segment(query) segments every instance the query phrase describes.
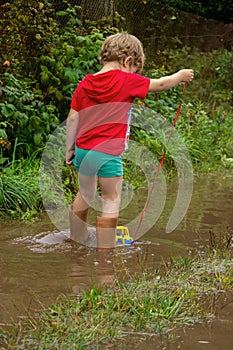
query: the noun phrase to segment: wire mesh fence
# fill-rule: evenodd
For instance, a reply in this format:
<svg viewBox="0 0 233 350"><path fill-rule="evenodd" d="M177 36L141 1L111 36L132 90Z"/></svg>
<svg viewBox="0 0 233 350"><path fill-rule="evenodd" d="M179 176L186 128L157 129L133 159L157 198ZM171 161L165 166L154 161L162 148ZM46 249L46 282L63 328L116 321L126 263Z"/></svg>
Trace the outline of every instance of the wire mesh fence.
<svg viewBox="0 0 233 350"><path fill-rule="evenodd" d="M1 43L2 59L14 51L20 51L20 47L24 44L28 46L28 51L39 49L34 45L35 39L33 34L39 38L40 31L40 27L46 20L49 28L49 22L54 14L62 11L68 8L78 9L77 14L80 23L80 27L87 28L92 25L92 21L97 21L104 20L114 26L121 30L125 30L135 35L141 39L148 54L156 50L160 50L166 47L180 47L184 45L193 46L197 47L202 50L206 51L221 47L232 48L233 38L233 24L226 25L220 22L214 20L210 20L171 8L158 2L148 2L140 0L45 0L38 1L36 0L23 1L16 0L0 0L0 13ZM60 25L64 27L65 16L60 19ZM23 25L19 26L19 21L23 21ZM12 10L14 10L14 16L12 16ZM39 10L43 9L43 13Z"/></svg>
<svg viewBox="0 0 233 350"><path fill-rule="evenodd" d="M179 43L187 45L194 45L202 50L206 51L221 47L231 48L233 41L233 24L226 24L213 20L208 19L185 12L174 9L158 2L151 2L140 0L87 0L83 1L73 0L72 4L80 5L81 9L81 19L84 26L88 26L90 20L98 21L103 18L107 20L113 25L119 28L127 31L139 37L147 48L148 44L150 48L147 52L150 52L151 46L160 47ZM59 9L59 2L54 1L55 8Z"/></svg>
<svg viewBox="0 0 233 350"><path fill-rule="evenodd" d="M204 51L206 51L222 47L232 47L233 33L233 24L226 25L215 20L210 20L185 12L157 3L145 3L142 1L128 1L116 0L115 3L116 9L120 14L126 18L125 28L139 37L144 42L145 46L164 47L179 45L195 46Z"/></svg>

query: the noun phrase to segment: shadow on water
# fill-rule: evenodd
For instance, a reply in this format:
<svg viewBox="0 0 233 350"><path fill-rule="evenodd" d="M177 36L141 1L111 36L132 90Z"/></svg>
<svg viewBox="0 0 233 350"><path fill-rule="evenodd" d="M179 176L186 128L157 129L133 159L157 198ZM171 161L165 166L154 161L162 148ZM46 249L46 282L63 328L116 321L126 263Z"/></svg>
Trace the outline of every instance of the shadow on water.
<svg viewBox="0 0 233 350"><path fill-rule="evenodd" d="M129 275L143 271L144 267L154 267L171 256L186 254L189 247L201 246L208 240L210 229L216 232L225 231L227 227L233 228L232 204L233 194L233 175L229 172L225 174L215 174L195 179L194 188L191 204L183 220L174 232L168 234L164 233L171 209L174 204L177 189L175 184L169 185L166 205L163 212L158 221L147 234L142 237L141 244L128 248L124 247L118 248L113 252L100 253L93 249L65 242L69 232L54 233L54 227L45 214L40 222L32 223L5 223L0 225L0 265L1 277L0 286L0 325L8 324L20 317L23 317L51 304L62 294L76 294L94 285L111 284L116 277L121 280L127 279ZM233 344L233 306L232 299L223 307L219 317L211 326L195 326L194 330L188 330L186 334L181 334L181 340L179 344L167 345L163 349L195 349L218 350L220 346L227 350L231 349L228 344ZM149 338L145 340L141 339L140 346L133 342L127 348L142 349L148 349L157 348L156 342ZM127 216L134 215L134 207L131 212L127 211ZM126 220L123 213L121 220Z"/></svg>

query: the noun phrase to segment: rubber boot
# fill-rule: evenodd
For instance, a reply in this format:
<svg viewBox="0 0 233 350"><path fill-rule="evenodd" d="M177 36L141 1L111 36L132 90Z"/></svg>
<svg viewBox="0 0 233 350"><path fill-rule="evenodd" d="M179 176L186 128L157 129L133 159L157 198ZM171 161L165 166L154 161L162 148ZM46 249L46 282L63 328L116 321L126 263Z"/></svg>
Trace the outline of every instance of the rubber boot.
<svg viewBox="0 0 233 350"><path fill-rule="evenodd" d="M70 206L69 209L70 229L70 240L73 241L77 242L81 244L85 244L85 242L88 238L89 237L89 233L87 228L88 208L86 210L73 212L73 206Z"/></svg>
<svg viewBox="0 0 233 350"><path fill-rule="evenodd" d="M116 232L117 218L100 217L96 217L96 228L97 248L98 250L107 249L111 249L115 247L115 240Z"/></svg>

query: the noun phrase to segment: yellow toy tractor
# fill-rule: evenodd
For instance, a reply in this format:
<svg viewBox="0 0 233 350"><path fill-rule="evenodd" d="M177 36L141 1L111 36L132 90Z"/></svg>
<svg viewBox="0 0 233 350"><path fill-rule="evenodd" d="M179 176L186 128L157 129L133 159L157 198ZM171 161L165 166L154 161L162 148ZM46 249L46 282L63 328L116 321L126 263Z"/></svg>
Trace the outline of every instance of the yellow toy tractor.
<svg viewBox="0 0 233 350"><path fill-rule="evenodd" d="M116 245L131 245L133 242L133 240L129 233L128 227L124 226L117 226L116 231Z"/></svg>

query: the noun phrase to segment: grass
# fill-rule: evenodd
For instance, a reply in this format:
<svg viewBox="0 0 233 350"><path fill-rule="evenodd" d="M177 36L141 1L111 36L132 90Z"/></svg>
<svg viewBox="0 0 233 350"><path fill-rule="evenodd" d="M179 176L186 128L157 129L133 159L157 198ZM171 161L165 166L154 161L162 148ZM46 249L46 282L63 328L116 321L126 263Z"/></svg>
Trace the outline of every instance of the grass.
<svg viewBox="0 0 233 350"><path fill-rule="evenodd" d="M16 218L26 219L31 218L35 215L42 209L39 190L37 173L39 165L39 159L35 159L37 158L33 156L31 158L24 160L26 159L15 160L15 159L2 169L0 176L0 197L1 215L7 215Z"/></svg>
<svg viewBox="0 0 233 350"><path fill-rule="evenodd" d="M47 199L46 206L60 204L62 194L64 190L67 199L70 203L76 190L77 192L77 180L74 175L74 171L66 167L62 167L65 169L63 176L64 177L62 186L60 186L55 172L49 176L40 173L40 167L41 159L38 155L42 150L35 151L32 155L27 158L15 159L14 155L18 144L16 142L12 160L0 168L0 218L9 217L16 219L20 219L25 221L38 219L39 213L44 211L44 204L41 195L42 190L40 187L39 180L43 181L43 190L47 195Z"/></svg>
<svg viewBox="0 0 233 350"><path fill-rule="evenodd" d="M29 318L10 329L2 331L1 338L5 349L91 349L95 349L104 344L115 343L119 346L128 338L133 335L156 336L163 334L174 335L175 330L185 326L212 320L215 314L215 310L219 296L225 291L231 290L233 283L233 233L229 231L225 234L219 235L212 233L209 245L204 251L184 257L173 258L160 269L146 270L139 276L131 276L126 284L116 280L111 287L98 289L94 286L87 292L82 293L74 298L63 297L62 300L37 316Z"/></svg>

